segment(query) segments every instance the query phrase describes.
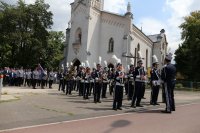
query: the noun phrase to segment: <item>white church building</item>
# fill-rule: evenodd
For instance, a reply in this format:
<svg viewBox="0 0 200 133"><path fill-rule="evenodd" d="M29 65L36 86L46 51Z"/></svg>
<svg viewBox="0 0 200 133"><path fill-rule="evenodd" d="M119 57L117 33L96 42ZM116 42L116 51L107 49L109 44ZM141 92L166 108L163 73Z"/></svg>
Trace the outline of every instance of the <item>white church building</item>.
<svg viewBox="0 0 200 133"><path fill-rule="evenodd" d="M94 67L94 62L98 63L99 57L100 55L102 59L102 66L104 66L104 60L106 60L109 67L113 67L115 63L111 56L115 55L119 58L124 66L132 64L137 65L138 55L138 51L142 51L141 52L144 62L144 67L147 68L152 66L152 56L156 55L161 67L163 64L164 58L166 54L168 44L166 38L165 31L163 28L159 33L155 35L151 35L147 36L139 29L134 25L133 16L131 12L131 6L128 2L127 11L122 15L121 15L103 10L104 4L104 0L75 0L71 5L71 18L68 29L66 31L66 41L64 55L65 57L63 63L65 66L67 62L75 65L79 65L87 60L88 60L91 67Z"/></svg>

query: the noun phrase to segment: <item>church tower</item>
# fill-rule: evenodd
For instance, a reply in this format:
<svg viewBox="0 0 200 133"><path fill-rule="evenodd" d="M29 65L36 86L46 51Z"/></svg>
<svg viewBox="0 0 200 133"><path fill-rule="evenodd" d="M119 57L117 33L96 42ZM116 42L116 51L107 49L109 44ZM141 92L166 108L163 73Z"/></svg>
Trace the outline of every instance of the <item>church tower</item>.
<svg viewBox="0 0 200 133"><path fill-rule="evenodd" d="M71 14L70 27L70 31L69 48L70 49L72 49L68 51L68 57L65 58L69 59L74 58L74 61L71 62L74 64L75 60L84 61L84 63L87 59L89 62L93 62L97 60L93 52L98 52L99 40L98 35L99 37L100 23L100 19L101 11L103 10L104 0L74 0L74 1L71 5Z"/></svg>

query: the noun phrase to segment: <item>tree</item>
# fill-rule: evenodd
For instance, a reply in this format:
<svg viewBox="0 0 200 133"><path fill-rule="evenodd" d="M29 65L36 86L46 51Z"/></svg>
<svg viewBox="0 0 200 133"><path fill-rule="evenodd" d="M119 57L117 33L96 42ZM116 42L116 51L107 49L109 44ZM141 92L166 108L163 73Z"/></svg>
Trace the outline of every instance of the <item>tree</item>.
<svg viewBox="0 0 200 133"><path fill-rule="evenodd" d="M43 60L46 65L47 68L56 68L58 67L60 62L63 58L64 42L65 37L64 36L63 32L50 31L49 34L48 40L48 44L46 48L45 53L46 56L44 60Z"/></svg>
<svg viewBox="0 0 200 133"><path fill-rule="evenodd" d="M18 67L22 66L26 67L30 67L41 62L42 61L46 66L53 67L57 64L58 60L62 58L60 54L62 49L62 44L61 40L63 39L63 34L60 32L53 32L57 37L58 45L53 47L49 39L52 37L52 33L48 31L51 27L53 23L52 18L53 14L49 11L49 5L44 3L44 0L36 0L34 4L27 4L22 0L18 0L17 5L9 5L3 2L0 2L0 67L7 66ZM49 49L53 51L53 54L49 54ZM51 61L53 63L47 63Z"/></svg>
<svg viewBox="0 0 200 133"><path fill-rule="evenodd" d="M181 46L180 44L179 47L176 51L175 54L176 54L175 58L176 64L178 71L189 79L192 80L200 80L200 74L199 76L200 70L199 68L200 64L200 52L199 54L200 48L200 11L194 11L196 12L192 12L189 14L191 15L184 18L185 22L180 25L180 27L182 30L182 38L183 42Z"/></svg>

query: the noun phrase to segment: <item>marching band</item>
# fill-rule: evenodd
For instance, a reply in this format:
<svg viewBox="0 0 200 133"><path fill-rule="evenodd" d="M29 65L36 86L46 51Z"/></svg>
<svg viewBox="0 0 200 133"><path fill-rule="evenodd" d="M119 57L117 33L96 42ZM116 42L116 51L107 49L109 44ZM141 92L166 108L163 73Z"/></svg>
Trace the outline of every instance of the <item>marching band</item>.
<svg viewBox="0 0 200 133"><path fill-rule="evenodd" d="M141 100L143 99L145 91L145 87L147 83L150 83L151 88L150 105L158 105L158 96L160 88L163 88L162 99L166 104L166 108L164 113L170 113L175 110L174 92L176 69L171 63L172 58L172 54L167 54L165 58L165 64L162 69L163 70L158 70L158 65L159 65L157 57L154 54L153 59L152 68L150 73L150 77L147 77L147 73L143 65L143 61L140 57L137 62L138 64L136 68L132 63L128 68L127 72L125 71L120 59L113 55L113 59L116 63L116 67L108 67L106 61L103 62L105 63L104 68L101 64L101 57L98 64L94 63L94 68L90 67L89 63L90 62L86 61L86 66L83 62L81 66L74 66L72 65L65 68L63 66L57 74L57 78L59 79L59 86L58 90L63 92L67 95L72 95L72 91L77 91L79 96L82 96L84 100L89 99L93 95L94 99L94 103L101 103L101 99L107 98L108 87L109 89L109 93L113 98L113 103L112 110L122 110L122 104L124 93L124 88L127 96L127 100L131 100L130 107L134 108L139 107L144 107L141 104ZM25 73L21 67L16 74L19 78L17 83L19 86L23 84L23 73L25 74L25 82L28 86L32 86L34 90L38 82L41 78L41 86L43 90L48 78L49 82L49 88L52 88L52 84L55 78L55 72L51 71L47 73L47 69L43 69L40 63L31 73L31 69L27 69ZM4 73L8 73L7 69ZM7 77L5 75L5 82ZM13 75L11 70L11 75Z"/></svg>

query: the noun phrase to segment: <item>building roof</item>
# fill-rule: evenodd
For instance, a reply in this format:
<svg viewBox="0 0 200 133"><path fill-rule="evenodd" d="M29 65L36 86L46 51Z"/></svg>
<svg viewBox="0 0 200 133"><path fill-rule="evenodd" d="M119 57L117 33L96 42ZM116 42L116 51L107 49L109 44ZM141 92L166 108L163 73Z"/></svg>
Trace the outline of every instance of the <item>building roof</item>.
<svg viewBox="0 0 200 133"><path fill-rule="evenodd" d="M100 12L105 13L117 16L125 18L124 17L126 16L115 13L103 10Z"/></svg>
<svg viewBox="0 0 200 133"><path fill-rule="evenodd" d="M134 28L135 27L138 31L139 32L143 35L145 36L143 37L146 37L149 41L154 42L148 37L150 36L148 36L139 29L136 25L132 24Z"/></svg>
<svg viewBox="0 0 200 133"><path fill-rule="evenodd" d="M155 35L151 35L147 36L155 43L156 42L158 42L162 40L158 38L163 38L161 34L156 34Z"/></svg>

